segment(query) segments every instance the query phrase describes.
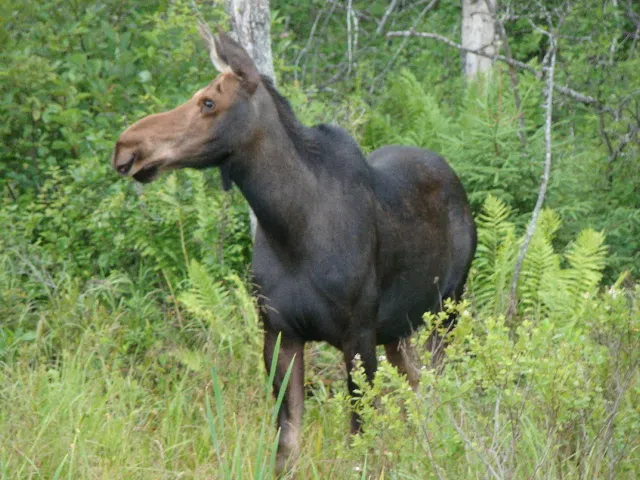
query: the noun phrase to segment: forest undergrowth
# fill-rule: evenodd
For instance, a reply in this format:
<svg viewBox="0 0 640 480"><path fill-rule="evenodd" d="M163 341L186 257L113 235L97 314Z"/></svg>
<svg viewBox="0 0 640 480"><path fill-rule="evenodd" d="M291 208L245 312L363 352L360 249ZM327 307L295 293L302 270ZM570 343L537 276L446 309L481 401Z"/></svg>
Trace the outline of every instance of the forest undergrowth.
<svg viewBox="0 0 640 480"><path fill-rule="evenodd" d="M248 277L251 247L246 204L237 189L223 193L218 172L180 171L143 187L116 177L109 164L114 139L133 119L180 104L215 75L199 42L189 2L147 2L134 8L117 1L1 2L0 138L6 148L0 154L0 479L203 479L272 478L276 436L273 419L276 404L261 354L262 335ZM312 344L306 348L306 408L301 456L291 472L300 478L409 479L523 478L632 479L640 477L640 386L638 370L640 356L639 213L637 148L631 143L612 164L599 130L600 118L592 110L557 100L553 131L554 165L547 199L520 273L516 314L508 316L511 277L536 197L544 154L543 88L538 78L519 74L528 145L523 147L516 130L517 112L507 70L497 66L491 79L468 84L450 72L456 63L444 48L411 48L398 58L399 66L369 95L368 81L395 48L388 43L332 92L311 83L312 65L295 65L295 55L308 39L301 4L275 3L273 34L279 85L303 123L332 122L346 127L368 152L386 143L414 144L441 152L458 172L469 193L479 231L479 244L463 302L445 306L459 316L441 372L431 369L425 342L443 315L425 315L425 327L413 337L421 384L415 393L379 352L379 373L370 386L359 369L356 374L363 395L356 407L367 425L362 435L348 436L349 409L342 356L326 345ZM639 59L625 42L599 85L609 99L622 99ZM588 61L611 54L607 41L582 46L566 38L573 63L562 71L563 80L580 82ZM514 28L514 53L535 66L541 38ZM616 32L614 17L570 18L566 24L577 33L596 28ZM426 25L456 31L455 9L445 5L431 13ZM210 22L223 22L222 9L214 2L198 2Z"/></svg>

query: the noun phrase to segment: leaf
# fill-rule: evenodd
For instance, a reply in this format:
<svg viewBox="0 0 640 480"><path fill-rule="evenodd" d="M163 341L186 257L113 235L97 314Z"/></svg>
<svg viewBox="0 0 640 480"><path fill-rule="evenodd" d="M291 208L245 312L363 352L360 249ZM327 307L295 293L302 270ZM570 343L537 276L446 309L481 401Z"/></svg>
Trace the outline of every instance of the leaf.
<svg viewBox="0 0 640 480"><path fill-rule="evenodd" d="M141 84L142 83L147 83L151 82L152 78L152 76L151 72L147 70L143 70L138 73L138 78Z"/></svg>

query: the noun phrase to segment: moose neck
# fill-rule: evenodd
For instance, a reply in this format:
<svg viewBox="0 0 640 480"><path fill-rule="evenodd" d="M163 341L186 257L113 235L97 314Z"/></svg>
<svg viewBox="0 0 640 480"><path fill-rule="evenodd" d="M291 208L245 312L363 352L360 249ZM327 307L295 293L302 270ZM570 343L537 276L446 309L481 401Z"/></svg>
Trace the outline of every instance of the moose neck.
<svg viewBox="0 0 640 480"><path fill-rule="evenodd" d="M254 103L261 113L258 120L256 140L250 143L248 147L235 155L230 166L230 177L240 189L256 215L261 228L269 239L276 241L290 251L295 250L303 235L311 215L317 191L317 177L304 160L291 137L291 127L303 132L305 128L296 121L292 114L287 126L283 125L280 109L276 107L277 98L272 98L270 92L261 86L256 93Z"/></svg>

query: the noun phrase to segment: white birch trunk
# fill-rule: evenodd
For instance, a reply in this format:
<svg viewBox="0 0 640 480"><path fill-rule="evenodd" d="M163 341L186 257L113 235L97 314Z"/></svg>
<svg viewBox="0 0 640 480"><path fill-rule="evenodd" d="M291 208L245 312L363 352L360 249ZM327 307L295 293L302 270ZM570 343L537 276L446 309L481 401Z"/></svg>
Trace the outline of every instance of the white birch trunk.
<svg viewBox="0 0 640 480"><path fill-rule="evenodd" d="M275 78L270 38L270 15L269 0L225 0L225 9L229 17L233 34L254 61L259 72L271 79L275 83ZM257 219L254 213L250 208L251 235L254 240L257 226Z"/></svg>
<svg viewBox="0 0 640 480"><path fill-rule="evenodd" d="M254 61L259 72L273 80L275 80L270 37L270 13L269 0L225 0L225 9L230 18L232 30L239 42Z"/></svg>
<svg viewBox="0 0 640 480"><path fill-rule="evenodd" d="M495 10L496 0L462 0L462 23L461 42L462 46L469 49L482 51L488 54L495 54L495 26L489 9L487 3L491 4L493 10ZM474 78L480 73L488 72L491 68L493 61L488 58L469 53L463 53L463 71L467 78Z"/></svg>

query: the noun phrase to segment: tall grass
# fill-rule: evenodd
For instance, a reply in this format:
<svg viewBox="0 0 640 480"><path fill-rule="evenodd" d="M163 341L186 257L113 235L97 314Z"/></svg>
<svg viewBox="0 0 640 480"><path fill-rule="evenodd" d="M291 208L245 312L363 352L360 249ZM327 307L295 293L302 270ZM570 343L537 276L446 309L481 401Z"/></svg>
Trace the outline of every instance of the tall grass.
<svg viewBox="0 0 640 480"><path fill-rule="evenodd" d="M185 305L153 295L144 299L119 298L114 279L80 288L69 280L58 285L49 298L35 302L14 289L12 311L23 312L20 322L37 324L37 334L6 343L0 367L0 476L4 479L46 478L77 479L272 478L277 439L273 416L281 399L272 399L269 375L265 375L260 349L260 335L254 305L241 283L225 281L212 284L219 292L216 323L200 322L191 312L195 301L187 294ZM456 307L462 313L442 373L423 367L419 392L414 393L382 356L375 384L368 387L360 371L363 398L358 407L367 427L361 436L348 437L348 403L339 356L330 348L314 345L308 347L307 395L302 454L290 473L301 478L423 479L428 478L638 478L638 406L638 294L618 286L584 299L580 313L581 325L572 329L550 317L527 320L513 333L500 317L471 315L464 304ZM131 325L139 325L138 308L146 312L155 327L147 330L152 339L142 346L127 334ZM205 285L191 286L184 292L195 295ZM429 364L427 353L418 364Z"/></svg>

